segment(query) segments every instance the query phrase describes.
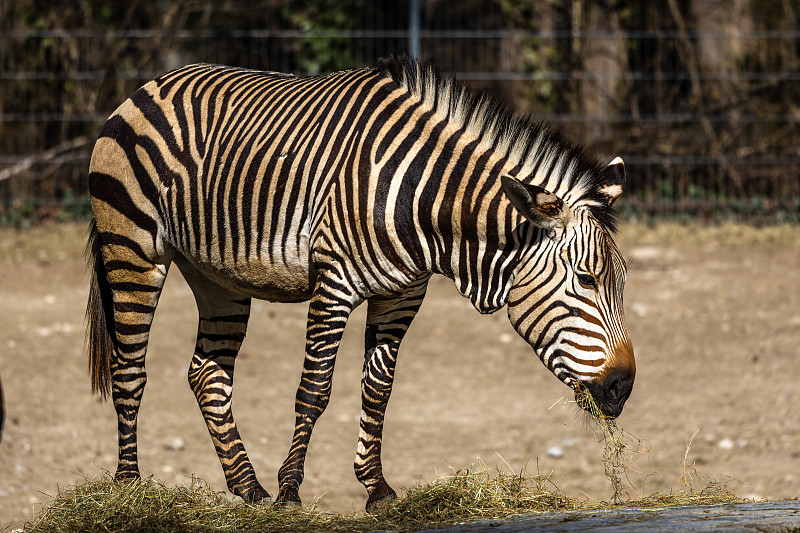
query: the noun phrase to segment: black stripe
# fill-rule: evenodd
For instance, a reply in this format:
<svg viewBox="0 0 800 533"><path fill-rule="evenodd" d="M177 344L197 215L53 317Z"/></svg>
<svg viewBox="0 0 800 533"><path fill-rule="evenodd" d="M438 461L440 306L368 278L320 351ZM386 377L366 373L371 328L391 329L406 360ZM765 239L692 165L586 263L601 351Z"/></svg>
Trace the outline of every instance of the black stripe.
<svg viewBox="0 0 800 533"><path fill-rule="evenodd" d="M92 197L103 201L129 219L135 224L155 237L157 231L157 226L156 222L137 207L128 192L125 186L112 176L97 172L91 172L89 175L89 185Z"/></svg>

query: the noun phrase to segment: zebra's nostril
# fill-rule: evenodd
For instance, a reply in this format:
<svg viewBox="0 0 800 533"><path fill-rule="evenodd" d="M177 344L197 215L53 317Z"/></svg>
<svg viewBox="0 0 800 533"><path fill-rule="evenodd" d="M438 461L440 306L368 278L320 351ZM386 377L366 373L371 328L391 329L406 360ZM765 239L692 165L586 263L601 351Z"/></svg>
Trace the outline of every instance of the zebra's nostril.
<svg viewBox="0 0 800 533"><path fill-rule="evenodd" d="M608 394L609 398L612 402L617 403L619 398L619 395L618 382L611 384L608 389Z"/></svg>
<svg viewBox="0 0 800 533"><path fill-rule="evenodd" d="M622 380L619 378L615 378L608 386L609 397L613 401L618 401L622 394Z"/></svg>
<svg viewBox="0 0 800 533"><path fill-rule="evenodd" d="M625 401L629 395L632 389L633 380L630 373L622 370L614 372L608 376L605 385L607 397L610 402L615 403L620 403Z"/></svg>

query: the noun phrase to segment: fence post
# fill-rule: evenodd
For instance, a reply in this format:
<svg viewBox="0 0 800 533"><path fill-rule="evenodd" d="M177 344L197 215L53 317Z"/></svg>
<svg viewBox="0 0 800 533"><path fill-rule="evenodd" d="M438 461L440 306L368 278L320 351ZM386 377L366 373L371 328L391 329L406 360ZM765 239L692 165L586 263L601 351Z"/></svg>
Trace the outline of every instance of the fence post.
<svg viewBox="0 0 800 533"><path fill-rule="evenodd" d="M420 28L419 5L419 0L410 0L409 7L409 51L411 56L415 58L420 58Z"/></svg>

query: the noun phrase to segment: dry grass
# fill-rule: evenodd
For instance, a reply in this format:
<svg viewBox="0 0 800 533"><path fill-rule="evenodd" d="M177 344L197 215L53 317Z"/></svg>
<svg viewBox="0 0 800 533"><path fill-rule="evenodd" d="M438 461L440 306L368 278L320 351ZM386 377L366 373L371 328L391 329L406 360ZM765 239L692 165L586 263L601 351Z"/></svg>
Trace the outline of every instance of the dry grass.
<svg viewBox="0 0 800 533"><path fill-rule="evenodd" d="M642 444L641 440L619 427L615 419L609 418L604 415L594 401L588 389L579 385L575 397L575 401L578 407L589 414L596 430L600 435L603 445L603 459L605 470L605 474L611 483L613 489L612 504L619 504L632 498L627 488L631 485L626 474L635 466L641 469L634 455L642 450Z"/></svg>
<svg viewBox="0 0 800 533"><path fill-rule="evenodd" d="M328 532L409 531L488 519L507 519L517 515L586 509L641 508L738 503L743 501L729 493L724 485L711 483L700 491L690 489L676 493L651 495L643 498L612 503L579 501L568 497L550 484L548 479L500 470L483 468L456 471L431 483L409 489L404 497L382 506L376 513L343 515L318 511L312 506L301 508L286 508L267 504L253 505L231 500L225 494L214 491L201 481L195 480L188 486L171 488L155 481L115 482L107 475L98 480L90 480L62 491L24 528L24 532L98 532L123 533L146 532L186 532L199 533L229 531L243 532Z"/></svg>
<svg viewBox="0 0 800 533"><path fill-rule="evenodd" d="M501 519L516 515L560 511L576 508L576 503L551 484L548 477L536 476L526 476L524 471L518 474L510 470L489 469L479 460L468 469L458 470L429 484L417 486L407 491L404 497L381 509L376 517L388 523L425 525L454 523L487 519Z"/></svg>
<svg viewBox="0 0 800 533"><path fill-rule="evenodd" d="M198 532L231 531L245 532L266 531L364 531L355 518L318 513L311 510L293 509L267 505L252 505L241 502L232 502L223 494L212 490L204 483L194 479L190 486L171 488L153 480L125 482L115 482L108 475L99 480L89 480L60 492L31 523L25 525L25 532L160 532L175 531Z"/></svg>
<svg viewBox="0 0 800 533"><path fill-rule="evenodd" d="M676 493L658 494L632 499L628 490L631 486L627 473L638 464L633 455L642 451L641 441L619 427L616 421L603 417L587 391L579 391L575 402L590 414L592 423L602 436L604 469L615 491L610 502L581 501L567 497L545 477L516 473L511 469L488 469L480 460L468 469L458 470L431 483L408 489L403 497L380 507L375 513L342 515L317 511L314 505L298 509L263 504L253 505L231 500L224 494L213 491L203 481L195 480L188 486L171 488L153 480L122 483L113 481L109 475L64 489L23 529L27 532L163 532L172 531L200 533L226 531L249 532L324 532L408 531L486 519L505 519L516 515L585 509L646 508L743 502L729 491L724 483L708 482L701 490L694 487L702 478L687 460L691 439L687 444L683 460L685 489Z"/></svg>
<svg viewBox="0 0 800 533"><path fill-rule="evenodd" d="M297 509L265 504L255 505L229 500L225 494L213 491L203 482L194 479L190 486L171 488L153 480L115 483L108 475L99 480L90 480L62 491L23 530L27 532L165 532L170 531L205 532L231 531L244 532L319 532L402 531L491 518L507 518L513 515L571 509L575 508L574 503L559 492L546 490L546 480L486 468L477 471L469 470L457 471L430 484L411 488L404 497L380 507L376 513L343 515L317 511L313 506Z"/></svg>
<svg viewBox="0 0 800 533"><path fill-rule="evenodd" d="M643 246L669 247L678 244L685 246L708 248L738 246L758 247L767 246L796 247L800 246L800 235L796 225L788 224L768 225L761 227L750 224L732 223L708 224L664 222L658 224L634 223L627 222L621 227L619 236L615 239L623 250L628 247Z"/></svg>
<svg viewBox="0 0 800 533"><path fill-rule="evenodd" d="M589 414L590 420L599 436L603 446L603 460L606 476L611 483L613 490L611 502L600 502L589 507L602 508L707 505L733 503L741 503L745 501L732 493L727 486L727 482L722 482L699 475L694 466L687 461L692 441L697 431L690 438L686 445L682 461L684 490L667 494L657 493L633 499L628 489L634 489L627 473L631 472L642 473L643 469L636 458L637 454L646 453L642 440L621 428L616 420L603 415L586 387L579 387L575 396L575 402L578 407Z"/></svg>

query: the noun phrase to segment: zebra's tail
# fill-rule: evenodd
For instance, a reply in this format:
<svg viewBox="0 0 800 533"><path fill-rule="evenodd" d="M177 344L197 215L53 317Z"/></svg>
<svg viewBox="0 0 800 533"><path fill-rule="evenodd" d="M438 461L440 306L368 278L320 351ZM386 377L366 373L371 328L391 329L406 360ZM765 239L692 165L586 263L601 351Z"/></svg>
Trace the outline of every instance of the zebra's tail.
<svg viewBox="0 0 800 533"><path fill-rule="evenodd" d="M2 436L4 424L5 417L4 402L2 387L2 383L0 383L0 442L2 442Z"/></svg>
<svg viewBox="0 0 800 533"><path fill-rule="evenodd" d="M111 365L114 352L113 311L112 295L101 251L101 245L95 219L93 218L90 223L88 240L86 248L86 255L91 278L89 295L86 311L86 319L87 325L86 336L89 358L89 371L91 376L92 392L99 395L103 400L107 398L111 390Z"/></svg>

